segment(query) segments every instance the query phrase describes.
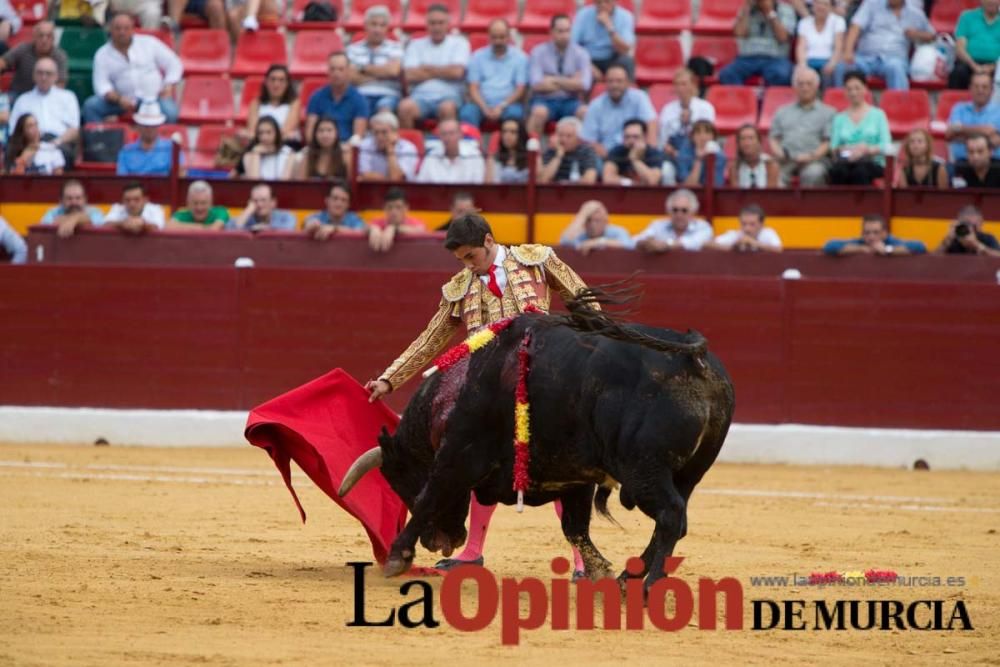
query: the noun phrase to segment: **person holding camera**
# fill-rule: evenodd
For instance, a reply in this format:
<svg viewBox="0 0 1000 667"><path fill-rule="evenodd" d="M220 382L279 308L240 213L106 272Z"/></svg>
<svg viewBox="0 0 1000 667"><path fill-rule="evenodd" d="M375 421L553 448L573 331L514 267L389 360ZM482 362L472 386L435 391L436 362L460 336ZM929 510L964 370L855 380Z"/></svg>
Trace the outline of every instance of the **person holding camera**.
<svg viewBox="0 0 1000 667"><path fill-rule="evenodd" d="M748 0L740 9L735 21L733 30L738 42L738 57L719 71L719 81L726 85L744 85L749 78L755 75L761 75L766 85L789 86L794 66L789 57L789 46L794 36L797 21L796 12L790 5L772 0Z"/></svg>
<svg viewBox="0 0 1000 667"><path fill-rule="evenodd" d="M982 231L983 215L979 209L971 205L967 205L960 210L956 220L952 224L948 232L934 252L936 254L973 254L1000 257L1000 244L994 235Z"/></svg>

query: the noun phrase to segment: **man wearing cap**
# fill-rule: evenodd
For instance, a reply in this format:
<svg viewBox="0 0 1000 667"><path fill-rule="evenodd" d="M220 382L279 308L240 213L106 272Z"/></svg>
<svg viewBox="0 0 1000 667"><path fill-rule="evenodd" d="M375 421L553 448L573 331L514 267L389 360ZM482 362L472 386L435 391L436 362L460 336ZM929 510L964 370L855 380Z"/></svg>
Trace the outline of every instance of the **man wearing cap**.
<svg viewBox="0 0 1000 667"><path fill-rule="evenodd" d="M123 147L118 155L116 174L120 176L130 175L167 176L171 173L173 148L171 140L159 137L159 128L167 121L157 102L143 102L133 119L139 136L137 141Z"/></svg>

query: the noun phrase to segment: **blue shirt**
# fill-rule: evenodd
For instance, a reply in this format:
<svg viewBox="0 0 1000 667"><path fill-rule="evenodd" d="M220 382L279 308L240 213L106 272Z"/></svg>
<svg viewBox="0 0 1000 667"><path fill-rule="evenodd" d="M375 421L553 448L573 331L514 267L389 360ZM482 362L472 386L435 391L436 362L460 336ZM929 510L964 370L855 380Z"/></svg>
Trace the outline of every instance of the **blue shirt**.
<svg viewBox="0 0 1000 667"><path fill-rule="evenodd" d="M470 60L467 73L467 81L471 84L478 84L481 96L488 106L493 107L501 103L511 95L518 86L527 85L528 58L522 50L509 46L503 56L498 58L494 53L491 46L486 46L474 52Z"/></svg>
<svg viewBox="0 0 1000 667"><path fill-rule="evenodd" d="M584 119L581 136L585 141L601 144L609 151L623 142L623 126L627 120L638 118L648 123L656 119L656 113L647 92L634 88L629 88L618 102L613 101L606 91L589 105Z"/></svg>
<svg viewBox="0 0 1000 667"><path fill-rule="evenodd" d="M22 237L2 218L0 218L0 245L11 257L11 264L24 264L27 260L28 251L27 245Z"/></svg>
<svg viewBox="0 0 1000 667"><path fill-rule="evenodd" d="M606 28L597 21L597 11L595 5L587 5L577 13L573 22L571 37L572 42L579 44L587 50L593 60L597 61L610 59L615 56L611 37ZM631 46L635 45L634 16L630 11L616 5L611 16L612 24L619 38Z"/></svg>
<svg viewBox="0 0 1000 667"><path fill-rule="evenodd" d="M991 125L1000 131L1000 105L990 102L980 110L976 109L972 100L955 104L949 114L948 125L959 124L964 126ZM964 140L949 144L955 161L964 160L968 157ZM994 158L1000 158L1000 146L993 151Z"/></svg>
<svg viewBox="0 0 1000 667"><path fill-rule="evenodd" d="M856 49L857 54L865 56L878 56L898 58L908 62L910 43L904 34L907 29L929 32L935 32L923 12L913 8L907 2L901 8L899 17L889 8L887 0L865 0L854 16L851 22L862 30Z"/></svg>
<svg viewBox="0 0 1000 667"><path fill-rule="evenodd" d="M315 115L319 118L332 118L336 123L340 140L345 141L353 135L353 122L357 117L368 119L370 108L367 100L353 85L349 85L340 100L335 100L330 87L326 86L316 91L310 98L307 108L307 114Z"/></svg>
<svg viewBox="0 0 1000 667"><path fill-rule="evenodd" d="M362 230L365 229L365 224L361 218L354 212L349 211L345 213L343 220L339 224L346 229ZM333 225L328 212L324 210L310 215L306 218L305 223L315 220L322 225Z"/></svg>
<svg viewBox="0 0 1000 667"><path fill-rule="evenodd" d="M41 220L41 224L46 225L54 224L55 218L66 214L66 210L60 205L47 211ZM100 210L94 207L88 206L84 209L88 217L91 225L96 226L102 225L104 221L104 217Z"/></svg>
<svg viewBox="0 0 1000 667"><path fill-rule="evenodd" d="M271 214L268 226L272 230L287 230L294 231L297 226L296 216L290 211L279 209L274 209ZM235 217L229 219L225 224L226 229L248 230L253 227L263 223L254 216L251 216L246 222L244 227L237 227Z"/></svg>
<svg viewBox="0 0 1000 667"><path fill-rule="evenodd" d="M625 249L634 249L635 243L628 231L624 228L616 225L608 224L600 238L605 238L609 240L621 242ZM590 238L585 231L574 238L570 238L565 233L560 240L560 245L568 245L578 249L582 243Z"/></svg>
<svg viewBox="0 0 1000 667"><path fill-rule="evenodd" d="M926 247L921 241L905 241L889 234L883 243L886 245L906 247L911 254L922 254L926 253ZM826 243L823 248L823 253L830 255L838 255L843 248L849 245L864 245L863 237L854 239L842 240L832 240Z"/></svg>
<svg viewBox="0 0 1000 667"><path fill-rule="evenodd" d="M118 154L116 174L120 176L131 175L168 176L171 170L172 162L172 143L169 139L158 138L152 149L147 151L142 148L139 141L124 146Z"/></svg>

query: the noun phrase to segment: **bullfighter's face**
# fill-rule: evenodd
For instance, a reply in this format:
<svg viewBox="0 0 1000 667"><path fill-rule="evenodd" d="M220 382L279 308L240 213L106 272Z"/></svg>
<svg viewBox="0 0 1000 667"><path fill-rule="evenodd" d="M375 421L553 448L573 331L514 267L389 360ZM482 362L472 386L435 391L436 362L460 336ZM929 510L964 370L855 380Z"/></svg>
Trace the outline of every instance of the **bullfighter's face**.
<svg viewBox="0 0 1000 667"><path fill-rule="evenodd" d="M484 241L484 245L480 247L476 247L468 245L464 245L457 248L453 251L454 256L465 265L464 266L475 274L481 276L487 274L496 257L497 249L496 243L491 234L487 234Z"/></svg>

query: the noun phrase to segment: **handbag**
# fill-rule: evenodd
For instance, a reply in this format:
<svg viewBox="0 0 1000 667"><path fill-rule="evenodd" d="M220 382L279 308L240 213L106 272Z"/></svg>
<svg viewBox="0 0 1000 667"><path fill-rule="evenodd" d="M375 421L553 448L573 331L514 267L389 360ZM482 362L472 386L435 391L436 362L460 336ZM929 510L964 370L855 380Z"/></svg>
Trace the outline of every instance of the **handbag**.
<svg viewBox="0 0 1000 667"><path fill-rule="evenodd" d="M337 21L337 9L328 2L321 0L312 0L307 4L303 13L303 21L312 22L333 22Z"/></svg>

